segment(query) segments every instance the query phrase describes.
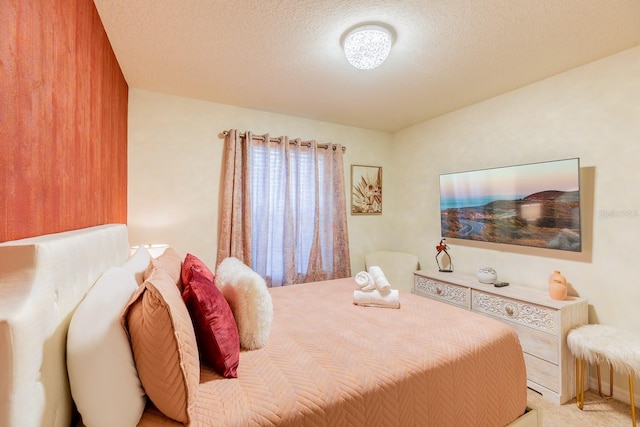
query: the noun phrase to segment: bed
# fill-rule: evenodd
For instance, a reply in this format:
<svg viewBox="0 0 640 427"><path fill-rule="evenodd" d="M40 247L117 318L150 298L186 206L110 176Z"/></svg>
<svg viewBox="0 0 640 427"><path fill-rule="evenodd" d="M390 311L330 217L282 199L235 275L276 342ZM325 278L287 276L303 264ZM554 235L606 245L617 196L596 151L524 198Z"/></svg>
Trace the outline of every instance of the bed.
<svg viewBox="0 0 640 427"><path fill-rule="evenodd" d="M498 321L408 293L402 293L400 309L361 307L351 303L356 281L350 278L270 289L274 313L266 343L260 349L240 351L236 378L226 378L202 363L195 396L189 408L190 426L252 425L289 426L414 426L541 426L541 413L527 406L525 365L516 332ZM78 305L96 289L95 283L110 270L131 261L126 225L111 224L0 244L0 426L58 426L81 425L70 390L66 351L68 327ZM149 399L138 423L139 427L183 425L164 415Z"/></svg>

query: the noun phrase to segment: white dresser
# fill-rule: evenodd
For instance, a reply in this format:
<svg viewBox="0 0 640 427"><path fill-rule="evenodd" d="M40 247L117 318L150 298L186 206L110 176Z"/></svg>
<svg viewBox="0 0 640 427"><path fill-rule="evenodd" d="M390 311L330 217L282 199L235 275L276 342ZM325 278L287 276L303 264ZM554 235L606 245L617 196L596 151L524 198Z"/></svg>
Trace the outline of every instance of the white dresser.
<svg viewBox="0 0 640 427"><path fill-rule="evenodd" d="M568 331L577 326L588 323L588 305L586 299L574 297L561 301L551 299L545 290L512 284L501 288L479 282L475 276L422 270L415 273L414 278L413 293L450 304L504 321L517 332L523 349L527 372L528 387L540 393L546 398L556 403L564 403L575 397L575 362L567 347L566 338Z"/></svg>

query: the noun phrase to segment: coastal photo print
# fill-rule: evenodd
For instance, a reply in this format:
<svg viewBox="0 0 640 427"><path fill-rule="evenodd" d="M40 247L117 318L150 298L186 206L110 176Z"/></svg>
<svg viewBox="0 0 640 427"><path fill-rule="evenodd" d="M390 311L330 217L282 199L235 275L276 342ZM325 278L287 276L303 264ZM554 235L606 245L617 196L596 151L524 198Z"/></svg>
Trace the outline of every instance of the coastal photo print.
<svg viewBox="0 0 640 427"><path fill-rule="evenodd" d="M440 175L440 205L442 237L580 252L581 242L579 158L574 158L446 174Z"/></svg>
<svg viewBox="0 0 640 427"><path fill-rule="evenodd" d="M382 214L382 167L378 166L351 165L351 215L371 215Z"/></svg>

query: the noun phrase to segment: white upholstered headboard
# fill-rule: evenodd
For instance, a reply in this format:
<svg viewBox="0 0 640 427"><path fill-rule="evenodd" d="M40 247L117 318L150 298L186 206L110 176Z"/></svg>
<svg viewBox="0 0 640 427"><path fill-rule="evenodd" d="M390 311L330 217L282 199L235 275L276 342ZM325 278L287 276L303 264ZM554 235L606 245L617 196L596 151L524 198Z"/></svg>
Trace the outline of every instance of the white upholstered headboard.
<svg viewBox="0 0 640 427"><path fill-rule="evenodd" d="M126 225L111 224L71 231L0 243L0 426L20 427L47 426L69 426L72 418L72 402L67 374L65 353L67 329L73 312L96 280L110 267L122 265L129 257L130 250Z"/></svg>

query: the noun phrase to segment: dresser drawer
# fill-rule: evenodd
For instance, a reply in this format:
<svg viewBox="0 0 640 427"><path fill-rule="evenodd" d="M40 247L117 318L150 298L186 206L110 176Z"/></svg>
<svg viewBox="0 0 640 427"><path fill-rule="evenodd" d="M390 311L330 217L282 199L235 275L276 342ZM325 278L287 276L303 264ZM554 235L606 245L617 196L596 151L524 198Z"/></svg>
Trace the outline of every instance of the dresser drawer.
<svg viewBox="0 0 640 427"><path fill-rule="evenodd" d="M558 336L537 330L509 321L503 322L510 325L516 332L519 338L523 351L524 352L555 364L559 364L560 346L560 341Z"/></svg>
<svg viewBox="0 0 640 427"><path fill-rule="evenodd" d="M482 313L541 331L556 335L560 335L559 311L523 301L510 298L473 289L472 293L471 310Z"/></svg>
<svg viewBox="0 0 640 427"><path fill-rule="evenodd" d="M559 366L526 353L523 353L527 372L527 379L548 389L557 393L561 392L560 381L560 370Z"/></svg>
<svg viewBox="0 0 640 427"><path fill-rule="evenodd" d="M466 309L470 309L470 290L468 287L460 286L416 275L414 278L414 293L461 307Z"/></svg>

